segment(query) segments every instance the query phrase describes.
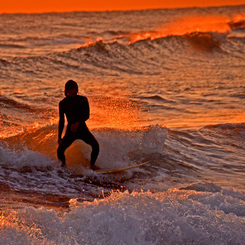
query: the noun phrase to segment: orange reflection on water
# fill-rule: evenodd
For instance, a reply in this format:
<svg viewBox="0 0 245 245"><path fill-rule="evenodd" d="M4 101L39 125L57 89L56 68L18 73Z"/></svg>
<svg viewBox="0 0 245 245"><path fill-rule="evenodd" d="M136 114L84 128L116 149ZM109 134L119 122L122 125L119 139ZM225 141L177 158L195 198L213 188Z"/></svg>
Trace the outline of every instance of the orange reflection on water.
<svg viewBox="0 0 245 245"><path fill-rule="evenodd" d="M231 117L230 122L232 123L244 123L245 121L245 112L241 112L239 113L233 112L235 113L231 114L232 119Z"/></svg>
<svg viewBox="0 0 245 245"><path fill-rule="evenodd" d="M139 105L132 101L121 98L103 97L99 97L101 98L94 99L92 103L93 105L93 111L96 116L91 116L92 121L96 126L100 125L102 127L107 127L126 130L130 130L135 128L141 126L140 121L140 114Z"/></svg>
<svg viewBox="0 0 245 245"><path fill-rule="evenodd" d="M6 214L8 215L1 214L0 217L0 229L4 227L14 227L16 226L16 222L17 218L15 214L15 212L14 210L12 214Z"/></svg>
<svg viewBox="0 0 245 245"><path fill-rule="evenodd" d="M165 193L167 194L169 198L173 199L184 200L188 200L190 196L195 195L196 195L196 191L194 190L180 190L176 188L174 188L169 190Z"/></svg>
<svg viewBox="0 0 245 245"><path fill-rule="evenodd" d="M183 35L187 33L198 32L213 32L224 33L230 31L230 26L229 28L228 22L231 20L227 17L223 16L191 16L193 17L188 17L182 18L173 22L169 25L168 26L165 31L166 31L172 35Z"/></svg>
<svg viewBox="0 0 245 245"><path fill-rule="evenodd" d="M235 16L232 21L229 22L229 26L232 28L237 29L241 28L245 28L245 14L239 14L235 15Z"/></svg>
<svg viewBox="0 0 245 245"><path fill-rule="evenodd" d="M245 21L245 13L243 14L238 14L234 16L233 21L234 22L236 22Z"/></svg>
<svg viewBox="0 0 245 245"><path fill-rule="evenodd" d="M86 47L93 46L97 43L99 42L103 42L103 38L101 37L96 38L96 39L95 41L92 37L87 39L82 47Z"/></svg>
<svg viewBox="0 0 245 245"><path fill-rule="evenodd" d="M1 227L5 226L9 226L9 222L8 222L3 214L1 215L0 216L0 221Z"/></svg>
<svg viewBox="0 0 245 245"><path fill-rule="evenodd" d="M231 30L230 26L229 25L230 20L228 17L222 16L190 16L192 17L188 17L177 19L175 20L170 23L168 23L158 31L145 32L132 34L131 37L131 42L134 42L150 38L151 40L172 35L176 35L181 36L189 33L202 32L212 32L225 33Z"/></svg>

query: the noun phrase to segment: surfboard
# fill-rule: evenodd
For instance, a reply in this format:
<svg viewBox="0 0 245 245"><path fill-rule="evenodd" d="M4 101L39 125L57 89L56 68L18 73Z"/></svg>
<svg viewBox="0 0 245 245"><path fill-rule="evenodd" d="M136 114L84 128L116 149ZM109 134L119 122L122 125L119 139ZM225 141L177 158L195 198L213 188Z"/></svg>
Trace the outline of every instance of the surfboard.
<svg viewBox="0 0 245 245"><path fill-rule="evenodd" d="M99 174L110 174L115 173L122 172L126 170L133 169L131 168L136 168L144 165L150 162L151 161L147 161L139 164L128 166L127 166L119 168L115 168L101 169L95 171Z"/></svg>

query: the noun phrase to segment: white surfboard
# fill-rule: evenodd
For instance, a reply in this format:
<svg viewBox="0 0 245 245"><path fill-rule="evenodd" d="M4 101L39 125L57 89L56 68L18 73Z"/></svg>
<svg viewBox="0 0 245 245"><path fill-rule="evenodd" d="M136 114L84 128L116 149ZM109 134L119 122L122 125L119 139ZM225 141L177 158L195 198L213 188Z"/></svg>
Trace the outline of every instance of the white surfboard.
<svg viewBox="0 0 245 245"><path fill-rule="evenodd" d="M144 162L139 164L128 166L123 167L119 168L114 168L102 169L96 170L97 173L102 174L110 174L124 171L130 169L139 167L144 165L150 162L151 161L146 161L148 162Z"/></svg>

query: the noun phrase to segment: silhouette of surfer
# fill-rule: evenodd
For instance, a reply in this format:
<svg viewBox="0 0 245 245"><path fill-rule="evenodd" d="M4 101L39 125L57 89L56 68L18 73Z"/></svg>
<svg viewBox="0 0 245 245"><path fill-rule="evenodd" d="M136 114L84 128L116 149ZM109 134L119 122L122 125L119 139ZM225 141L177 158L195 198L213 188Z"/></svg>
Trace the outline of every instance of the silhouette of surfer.
<svg viewBox="0 0 245 245"><path fill-rule="evenodd" d="M57 150L58 159L62 162L62 167L66 167L66 161L64 153L65 151L75 140L80 139L91 146L92 148L90 165L92 170L96 170L100 168L96 166L95 167L95 163L99 153L99 145L97 141L88 128L85 121L89 119L90 110L89 109L89 104L87 98L78 94L78 86L76 82L70 79L65 85L65 98L59 102L59 114L58 137L58 142L59 146ZM63 138L61 138L64 127L65 120L64 115L66 116L68 123L65 135Z"/></svg>

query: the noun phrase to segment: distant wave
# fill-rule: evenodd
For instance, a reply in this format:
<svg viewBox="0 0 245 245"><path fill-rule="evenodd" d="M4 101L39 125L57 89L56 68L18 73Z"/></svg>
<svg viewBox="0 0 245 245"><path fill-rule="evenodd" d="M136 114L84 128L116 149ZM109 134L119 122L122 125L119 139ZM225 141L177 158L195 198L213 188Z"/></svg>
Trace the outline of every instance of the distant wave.
<svg viewBox="0 0 245 245"><path fill-rule="evenodd" d="M228 23L228 25L232 28L230 29L236 30L241 29L245 29L245 19L238 19L240 20L235 20Z"/></svg>
<svg viewBox="0 0 245 245"><path fill-rule="evenodd" d="M0 107L12 107L18 109L26 110L31 111L35 111L32 107L24 103L19 102L15 100L9 98L2 95L0 95Z"/></svg>
<svg viewBox="0 0 245 245"><path fill-rule="evenodd" d="M13 49L24 49L25 47L26 46L14 44L0 44L0 48Z"/></svg>
<svg viewBox="0 0 245 245"><path fill-rule="evenodd" d="M203 33L195 32L197 33L186 34L184 37L191 45L194 48L198 50L205 51L209 52L215 49L220 49L220 42L211 35L212 34L207 33Z"/></svg>
<svg viewBox="0 0 245 245"><path fill-rule="evenodd" d="M29 105L28 104L24 102L18 101L16 99L12 99L3 95L0 94L0 108L6 108L11 110L13 109L17 109L30 112L38 112L38 113L47 111L47 109L45 108L40 108Z"/></svg>
<svg viewBox="0 0 245 245"><path fill-rule="evenodd" d="M228 137L233 139L233 138L237 140L234 142L239 142L241 143L241 147L245 149L245 145L243 142L245 139L245 123L235 123L237 124L231 123L225 123L227 124L209 125L208 125L199 130L201 131L199 132L211 131L217 134Z"/></svg>
<svg viewBox="0 0 245 245"><path fill-rule="evenodd" d="M169 102L169 101L165 99L161 96L157 95L153 95L153 96L144 97L140 97L143 99L154 100L162 102Z"/></svg>
<svg viewBox="0 0 245 245"><path fill-rule="evenodd" d="M75 72L82 71L83 73L96 75L97 74L116 75L120 74L151 75L158 75L167 70L176 69L174 65L176 58L181 63L189 62L191 57L197 55L209 54L214 55L221 53L228 56L233 56L237 53L238 56L244 59L243 55L245 48L244 38L238 37L235 41L225 33L211 32L194 32L182 35L171 35L154 39L149 38L131 43L127 43L116 40L112 42L101 40L84 45L76 49L72 49L68 51L60 52L53 52L46 56L28 57L18 57L18 64L15 59L8 58L4 60L0 61L0 66L4 69L10 69L21 73L30 72L31 69L34 76L38 76L38 74L43 75L42 70L46 71L49 76L57 71L66 69ZM39 71L36 67L40 67ZM51 66L53 69L49 70Z"/></svg>
<svg viewBox="0 0 245 245"><path fill-rule="evenodd" d="M228 130L232 130L236 129L243 130L245 131L245 123L236 123L238 124L231 123L227 123L225 124L209 125L206 126L202 129L213 129Z"/></svg>
<svg viewBox="0 0 245 245"><path fill-rule="evenodd" d="M96 41L92 42L91 41L77 49L78 51L82 51L86 49L92 53L95 52L100 52L106 54L106 56L115 56L115 52L119 51L118 56L128 47L136 51L141 48L145 55L149 55L147 51L152 51L157 48L157 45L162 44L162 51L170 48L177 53L178 49L182 49L186 48L186 43L190 47L197 51L206 52L221 50L222 44L226 43L230 33L234 30L243 30L245 27L245 16L241 15L237 15L232 18L230 18L223 16L211 16L189 16L174 20L168 23L160 30L154 30L136 33L131 33L116 31L106 31L102 34L108 35L106 34L112 35L111 40L109 39L98 38ZM235 36L242 39L245 38L245 33L244 36L241 35Z"/></svg>
<svg viewBox="0 0 245 245"><path fill-rule="evenodd" d="M0 57L0 64L5 66L6 65L10 63L4 59L1 59Z"/></svg>
<svg viewBox="0 0 245 245"><path fill-rule="evenodd" d="M192 33L214 33L227 34L233 30L241 29L245 28L245 15L237 15L232 18L230 18L220 15L198 15L196 16L187 16L180 18L174 19L164 25L161 29L153 31L135 33L131 33L129 37L132 43L140 40L144 40L150 38L152 40L169 36L182 36L189 35Z"/></svg>
<svg viewBox="0 0 245 245"><path fill-rule="evenodd" d="M182 35L171 35L154 39L148 38L143 40L139 40L135 42L129 44L129 47L133 49L138 50L139 46L145 45L143 49L149 49L153 50L159 48L155 44L162 45L163 50L164 52L165 44L166 43L174 48L178 48L172 46L176 44L181 45L183 49L187 43L192 47L197 50L210 52L216 49L220 49L221 41L225 40L220 40L215 37L215 33L210 33L195 32ZM92 52L100 52L101 54L105 53L109 55L111 50L113 53L113 47L117 47L125 50L124 46L128 45L121 44L116 41L111 43L107 43L102 40L100 40L81 47L77 49L79 51L88 50ZM227 35L222 36L225 38Z"/></svg>

